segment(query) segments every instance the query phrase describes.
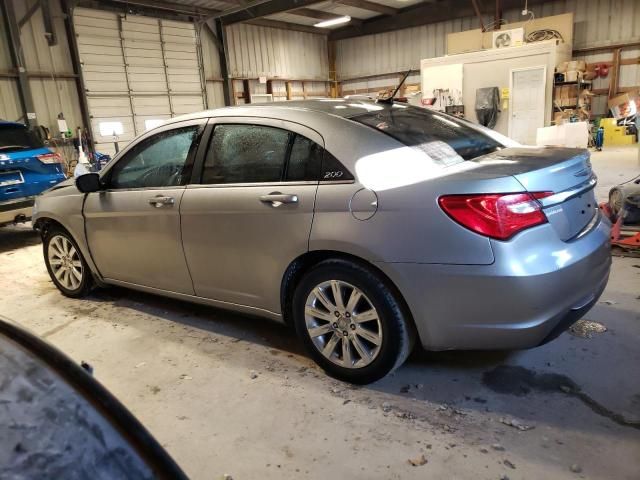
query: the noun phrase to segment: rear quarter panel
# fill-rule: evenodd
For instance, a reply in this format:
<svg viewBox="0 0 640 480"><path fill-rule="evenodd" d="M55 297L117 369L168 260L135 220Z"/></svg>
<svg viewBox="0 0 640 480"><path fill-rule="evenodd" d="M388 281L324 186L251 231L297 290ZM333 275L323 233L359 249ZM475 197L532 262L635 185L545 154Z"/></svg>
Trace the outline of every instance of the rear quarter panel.
<svg viewBox="0 0 640 480"><path fill-rule="evenodd" d="M489 240L458 225L440 209L437 200L443 194L471 193L516 192L523 191L523 186L510 175L497 176L484 174L475 162L464 162L448 167L435 166L422 154L371 128L343 120L345 128L334 130L332 136L327 136L327 149L347 166L357 179L351 184L321 182L317 193L315 214L310 240L310 250L337 250L359 256L374 262L400 262L484 265L493 263L494 259ZM362 189L372 190L377 197L377 210L368 220L358 220L350 211L350 203L355 193Z"/></svg>

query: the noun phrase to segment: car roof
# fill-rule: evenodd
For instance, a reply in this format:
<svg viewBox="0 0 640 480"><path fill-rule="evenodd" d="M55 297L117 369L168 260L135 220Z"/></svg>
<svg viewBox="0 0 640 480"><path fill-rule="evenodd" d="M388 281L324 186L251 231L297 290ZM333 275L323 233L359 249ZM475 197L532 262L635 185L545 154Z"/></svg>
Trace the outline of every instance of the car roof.
<svg viewBox="0 0 640 480"><path fill-rule="evenodd" d="M358 99L330 98L317 99L285 101L239 105L230 107L226 107L198 112L172 118L165 123L169 123L206 117L233 116L271 116L275 114L281 115L294 110L299 112L322 113L344 118L351 118L372 111L378 111L391 108L390 104Z"/></svg>

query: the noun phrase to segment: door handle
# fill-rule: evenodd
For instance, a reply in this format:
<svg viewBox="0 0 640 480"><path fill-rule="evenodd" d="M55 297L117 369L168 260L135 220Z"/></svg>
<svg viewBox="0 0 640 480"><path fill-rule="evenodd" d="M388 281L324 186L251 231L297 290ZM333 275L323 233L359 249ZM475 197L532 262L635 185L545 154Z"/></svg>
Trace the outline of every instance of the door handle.
<svg viewBox="0 0 640 480"><path fill-rule="evenodd" d="M149 204L153 205L158 208L159 208L166 205L174 205L175 201L176 200L172 197L166 196L157 195L159 196L153 197L148 200Z"/></svg>
<svg viewBox="0 0 640 480"><path fill-rule="evenodd" d="M298 196L294 194L283 194L279 192L272 192L272 193L265 195L260 196L260 201L264 203L268 203L274 207L278 207L283 204L290 204L298 202Z"/></svg>

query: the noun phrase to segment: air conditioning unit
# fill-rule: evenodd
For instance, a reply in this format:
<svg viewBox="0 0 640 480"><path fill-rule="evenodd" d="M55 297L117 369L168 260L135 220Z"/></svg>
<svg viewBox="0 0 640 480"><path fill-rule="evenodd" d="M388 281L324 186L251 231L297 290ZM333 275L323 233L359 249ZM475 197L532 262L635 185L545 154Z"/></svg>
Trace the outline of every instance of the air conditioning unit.
<svg viewBox="0 0 640 480"><path fill-rule="evenodd" d="M524 28L517 28L513 29L493 31L493 37L492 48L503 48L517 46L522 46L524 37Z"/></svg>

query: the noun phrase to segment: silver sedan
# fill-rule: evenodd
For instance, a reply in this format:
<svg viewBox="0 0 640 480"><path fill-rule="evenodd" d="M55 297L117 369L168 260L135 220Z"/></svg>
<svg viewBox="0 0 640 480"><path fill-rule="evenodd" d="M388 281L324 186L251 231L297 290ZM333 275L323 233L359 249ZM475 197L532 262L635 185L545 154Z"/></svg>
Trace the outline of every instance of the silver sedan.
<svg viewBox="0 0 640 480"><path fill-rule="evenodd" d="M609 224L599 213L594 196L595 182L587 150L554 148L523 148L492 131L440 113L400 104L330 99L225 108L172 119L134 139L102 171L66 181L37 198L33 219L44 240L44 259L54 284L67 296L82 297L94 286L116 285L275 319L293 325L313 359L332 376L363 384L377 380L404 362L417 340L425 349L516 349L536 346L552 339L586 313L601 295L610 273Z"/></svg>

